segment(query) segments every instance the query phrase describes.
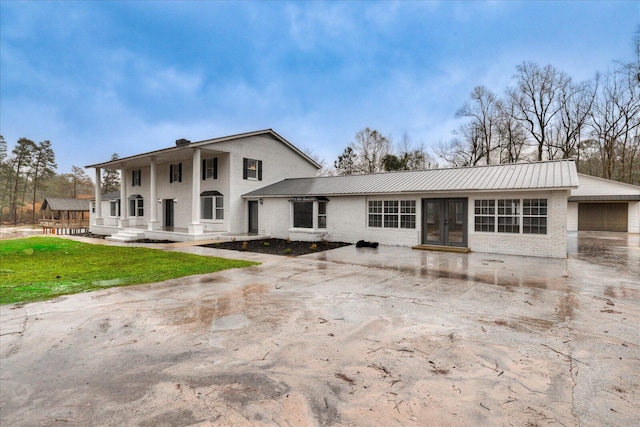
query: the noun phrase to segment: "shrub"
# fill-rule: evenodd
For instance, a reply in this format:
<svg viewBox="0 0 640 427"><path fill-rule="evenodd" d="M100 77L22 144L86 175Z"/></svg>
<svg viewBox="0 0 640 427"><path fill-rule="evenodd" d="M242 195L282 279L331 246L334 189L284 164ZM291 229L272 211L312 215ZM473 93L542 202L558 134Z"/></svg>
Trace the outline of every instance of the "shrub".
<svg viewBox="0 0 640 427"><path fill-rule="evenodd" d="M291 254L291 250L290 248L286 248L284 251L284 253L288 255Z"/></svg>

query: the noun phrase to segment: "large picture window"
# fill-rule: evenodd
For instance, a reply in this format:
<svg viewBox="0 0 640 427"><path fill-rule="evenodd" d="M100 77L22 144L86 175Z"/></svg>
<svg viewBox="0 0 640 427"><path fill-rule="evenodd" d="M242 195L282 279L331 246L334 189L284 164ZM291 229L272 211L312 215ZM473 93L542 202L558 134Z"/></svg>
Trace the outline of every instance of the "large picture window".
<svg viewBox="0 0 640 427"><path fill-rule="evenodd" d="M224 199L222 194L217 191L209 191L201 193L201 219L218 220L224 220Z"/></svg>
<svg viewBox="0 0 640 427"><path fill-rule="evenodd" d="M523 233L528 234L547 234L547 199L523 199Z"/></svg>
<svg viewBox="0 0 640 427"><path fill-rule="evenodd" d="M309 201L294 201L293 204L293 228L313 228L313 202Z"/></svg>
<svg viewBox="0 0 640 427"><path fill-rule="evenodd" d="M310 196L306 197L294 197L288 200L291 202L292 228L311 229L326 229L327 225L327 205L328 199L323 196Z"/></svg>

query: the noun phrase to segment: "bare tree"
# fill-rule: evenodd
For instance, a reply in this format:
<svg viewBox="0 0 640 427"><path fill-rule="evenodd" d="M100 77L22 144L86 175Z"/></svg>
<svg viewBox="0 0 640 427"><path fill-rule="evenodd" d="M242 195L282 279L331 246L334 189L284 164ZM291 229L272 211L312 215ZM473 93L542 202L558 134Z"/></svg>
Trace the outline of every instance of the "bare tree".
<svg viewBox="0 0 640 427"><path fill-rule="evenodd" d="M582 135L584 132L589 115L595 99L598 79L597 78L592 82L575 83L571 82L560 90L558 101L560 108L555 125L555 141L554 146L560 151L562 159L568 159L572 157L579 157L579 153Z"/></svg>
<svg viewBox="0 0 640 427"><path fill-rule="evenodd" d="M516 118L521 121L527 131L535 141L537 148L537 161L543 160L543 153L550 141L548 135L552 132L551 125L552 121L562 108L560 96L571 80L566 74L549 65L542 68L532 62L525 62L516 67L517 73L513 76L517 83L515 88L508 89L507 93L513 103L517 108Z"/></svg>
<svg viewBox="0 0 640 427"><path fill-rule="evenodd" d="M391 152L391 141L376 130L373 130L368 127L360 131L355 136L355 140L351 145L359 160L359 171L366 173L374 173L383 171L382 159Z"/></svg>
<svg viewBox="0 0 640 427"><path fill-rule="evenodd" d="M636 130L640 124L640 85L634 75L621 68L618 68L602 76L602 83L591 112L589 124L592 130L592 136L598 142L603 178L614 179L616 175L616 163L620 164L619 178L625 180L628 147L634 145L633 139L637 134Z"/></svg>
<svg viewBox="0 0 640 427"><path fill-rule="evenodd" d="M465 103L463 107L458 110L455 116L457 118L466 118L471 120L461 127L460 134L469 139L469 147L474 151L473 156L476 164L483 157L487 165L491 164L491 157L496 147L494 147L494 134L497 124L499 111L497 107L497 99L496 95L484 86L476 86L470 95L471 101Z"/></svg>
<svg viewBox="0 0 640 427"><path fill-rule="evenodd" d="M516 108L511 98L507 98L498 102L497 107L499 111L498 117L497 130L498 144L500 151L499 163L514 163L520 161L523 149L527 141L527 133L521 122L516 119L517 115Z"/></svg>

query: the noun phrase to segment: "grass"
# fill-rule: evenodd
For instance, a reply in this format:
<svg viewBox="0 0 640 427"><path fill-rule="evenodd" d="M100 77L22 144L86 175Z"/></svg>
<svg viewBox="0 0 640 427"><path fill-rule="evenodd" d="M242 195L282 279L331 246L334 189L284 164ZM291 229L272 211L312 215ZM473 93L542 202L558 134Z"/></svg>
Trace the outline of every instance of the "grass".
<svg viewBox="0 0 640 427"><path fill-rule="evenodd" d="M34 237L30 238L0 241L0 304L33 302L54 298L58 296L112 287L157 282L190 275L208 273L233 268L241 268L258 265L258 263L151 249L131 246L127 247L89 244L66 239L51 237Z"/></svg>

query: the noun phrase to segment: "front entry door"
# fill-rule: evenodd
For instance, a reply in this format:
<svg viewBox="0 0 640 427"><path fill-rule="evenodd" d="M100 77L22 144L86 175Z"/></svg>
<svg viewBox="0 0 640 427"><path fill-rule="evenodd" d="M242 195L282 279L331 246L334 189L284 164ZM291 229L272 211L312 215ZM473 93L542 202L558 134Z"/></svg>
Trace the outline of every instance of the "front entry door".
<svg viewBox="0 0 640 427"><path fill-rule="evenodd" d="M425 244L451 246L459 246L464 247L467 243L467 199L461 198L454 199L422 199L422 243Z"/></svg>
<svg viewBox="0 0 640 427"><path fill-rule="evenodd" d="M258 201L249 201L248 204L249 219L249 223L248 232L251 233L258 233Z"/></svg>
<svg viewBox="0 0 640 427"><path fill-rule="evenodd" d="M164 207L164 227L171 228L174 226L174 203L173 199L166 199L163 201Z"/></svg>

